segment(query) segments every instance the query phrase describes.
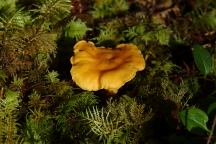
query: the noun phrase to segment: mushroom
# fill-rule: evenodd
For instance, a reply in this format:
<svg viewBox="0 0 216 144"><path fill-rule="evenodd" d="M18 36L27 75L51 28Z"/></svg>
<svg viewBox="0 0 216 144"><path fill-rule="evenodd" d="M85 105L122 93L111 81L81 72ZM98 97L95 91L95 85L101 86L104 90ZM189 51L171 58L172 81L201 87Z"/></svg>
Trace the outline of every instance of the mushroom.
<svg viewBox="0 0 216 144"><path fill-rule="evenodd" d="M102 89L108 90L108 91L113 93L117 93L118 89L124 85L125 83L129 81L135 77L137 71L142 71L145 67L145 61L141 52L136 45L132 44L119 44L115 49L102 47L96 47L93 42L89 42L82 40L75 44L74 49L74 56L72 56L70 60L72 64L71 73L73 81L81 88L85 90L92 91L96 91Z"/></svg>

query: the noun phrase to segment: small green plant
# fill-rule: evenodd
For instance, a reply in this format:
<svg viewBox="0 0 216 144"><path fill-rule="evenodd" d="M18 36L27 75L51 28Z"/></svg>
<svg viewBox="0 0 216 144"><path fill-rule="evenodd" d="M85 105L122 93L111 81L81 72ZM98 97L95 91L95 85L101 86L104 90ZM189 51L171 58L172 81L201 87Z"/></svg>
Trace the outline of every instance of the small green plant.
<svg viewBox="0 0 216 144"><path fill-rule="evenodd" d="M0 142L3 143L15 143L17 138L18 138L18 124L17 119L18 113L17 115L18 109L18 108L20 105L20 96L19 92L13 91L9 90L11 89L6 89L4 95L1 95L0 98L0 130L1 128L0 135ZM1 91L3 90L2 88Z"/></svg>
<svg viewBox="0 0 216 144"><path fill-rule="evenodd" d="M155 30L153 30L149 31L148 29L150 28L148 24L146 23L144 23L131 27L124 31L125 35L125 37L129 39L129 40L134 42L135 43L139 44L140 43L144 43L146 45L153 43L151 42L156 42L161 45L169 45L169 41L171 36L172 31L169 29L162 26L155 26Z"/></svg>
<svg viewBox="0 0 216 144"><path fill-rule="evenodd" d="M43 29L48 29L54 25L59 21L68 16L69 16L71 8L71 4L70 6L71 1L69 0L38 0L37 2L36 0L35 6L36 8L31 11L35 14L35 16L33 20L39 24L38 26L45 28Z"/></svg>
<svg viewBox="0 0 216 144"><path fill-rule="evenodd" d="M189 108L184 110L179 113L181 121L183 124L187 129L187 130L192 132L193 131L197 128L200 128L208 132L209 134L210 132L210 131L207 127L208 118L207 114L203 111L197 108Z"/></svg>
<svg viewBox="0 0 216 144"><path fill-rule="evenodd" d="M215 114L213 119L211 131L207 126L207 122L209 121L209 116L208 116L211 112L216 110L214 106L215 105L213 102L213 104L209 106L208 114L202 110L198 108L191 108L185 109L179 112L179 116L182 123L186 128L186 129L192 133L199 134L197 135L202 135L203 133L202 131L206 132L209 136L207 140L207 144L210 144L212 140L212 136L215 134L216 116Z"/></svg>
<svg viewBox="0 0 216 144"><path fill-rule="evenodd" d="M138 128L143 127L143 124L151 119L152 115L151 111L145 111L145 106L137 103L136 100L127 96L122 96L119 101L113 101L110 99L106 108L104 108L98 109L97 107L93 107L93 109L87 109L85 114L84 115L84 119L86 119L91 129L91 131L99 137L99 141L103 141L105 143L126 143L130 142L131 143L136 143L140 139L142 138L141 133L141 129Z"/></svg>
<svg viewBox="0 0 216 144"><path fill-rule="evenodd" d="M196 65L199 70L202 74L206 76L207 75L213 71L213 60L211 55L203 46L199 45L195 45L194 47L193 54L195 62Z"/></svg>
<svg viewBox="0 0 216 144"><path fill-rule="evenodd" d="M119 1L113 0L102 0L97 2L96 2L94 6L93 7L93 11L91 13L94 18L103 18L107 16L110 16L115 15L120 12L124 12L124 11L128 10L129 7L127 1L125 0L117 0Z"/></svg>
<svg viewBox="0 0 216 144"><path fill-rule="evenodd" d="M76 19L72 20L68 23L64 29L64 36L67 38L75 38L77 40L81 39L86 33L87 31L92 30L86 26L86 24L79 19L75 20Z"/></svg>
<svg viewBox="0 0 216 144"><path fill-rule="evenodd" d="M191 15L192 19L192 23L195 28L206 31L209 30L215 30L216 24L216 14L215 7L216 7L213 1L211 0L199 0L201 1L197 1L194 7L194 11L188 14Z"/></svg>
<svg viewBox="0 0 216 144"><path fill-rule="evenodd" d="M98 36L95 38L94 39L99 43L101 43L105 41L119 41L119 39L117 35L117 29L115 29L111 27L107 26L108 27L101 27L100 30L99 36Z"/></svg>

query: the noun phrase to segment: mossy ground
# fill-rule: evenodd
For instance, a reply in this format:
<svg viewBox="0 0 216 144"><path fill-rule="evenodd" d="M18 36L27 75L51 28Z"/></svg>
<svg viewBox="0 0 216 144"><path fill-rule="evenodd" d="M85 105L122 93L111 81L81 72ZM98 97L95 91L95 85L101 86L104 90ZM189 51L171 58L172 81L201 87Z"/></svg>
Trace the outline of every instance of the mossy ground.
<svg viewBox="0 0 216 144"><path fill-rule="evenodd" d="M205 76L200 70L200 66L194 61L194 45L200 44L212 57L212 62L215 66L216 31L216 3L212 0L195 0L191 1L183 0L167 0L163 1L157 0L71 0L33 0L29 1L21 0L1 0L0 5L0 133L0 144L27 143L49 144L70 143L114 143L131 144L135 143L150 144L198 144L216 141L216 131L214 127L215 108L212 104L216 103L216 75L214 66ZM90 92L82 90L72 81L70 73L71 66L70 58L73 54L73 44L82 39L93 42L98 46L114 47L121 43L132 43L137 45L146 59L146 69L137 73L135 78L120 88L117 94L111 95L104 90ZM180 111L195 107L207 112L211 104L213 110L208 115L207 128L211 129L211 134L203 130L195 132L189 131L179 118Z"/></svg>

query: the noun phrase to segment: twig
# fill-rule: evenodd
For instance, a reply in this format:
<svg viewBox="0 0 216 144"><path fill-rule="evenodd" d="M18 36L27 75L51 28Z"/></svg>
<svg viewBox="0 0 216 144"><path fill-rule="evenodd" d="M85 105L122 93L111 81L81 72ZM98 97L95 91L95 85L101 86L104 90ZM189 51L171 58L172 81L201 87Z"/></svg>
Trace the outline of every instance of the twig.
<svg viewBox="0 0 216 144"><path fill-rule="evenodd" d="M207 141L207 144L210 144L212 137L216 124L216 116L215 114L214 119L211 130L210 134Z"/></svg>

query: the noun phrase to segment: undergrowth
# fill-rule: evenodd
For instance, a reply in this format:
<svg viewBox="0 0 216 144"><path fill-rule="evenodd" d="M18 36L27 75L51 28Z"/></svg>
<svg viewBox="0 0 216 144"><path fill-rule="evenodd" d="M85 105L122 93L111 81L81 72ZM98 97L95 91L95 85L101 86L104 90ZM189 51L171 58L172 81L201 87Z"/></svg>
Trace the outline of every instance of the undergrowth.
<svg viewBox="0 0 216 144"><path fill-rule="evenodd" d="M216 102L215 93L216 83L215 66L216 31L216 3L212 0L198 0L193 2L183 1L171 1L167 3L155 0L151 1L127 0L33 0L29 1L19 0L1 0L0 5L0 143L12 144L17 143L57 144L62 143L103 143L110 144L114 143L131 144L141 143L148 144L155 144L212 143L216 142L215 117ZM73 45L78 41L83 39L94 42L98 46L114 47L120 43L132 43L138 46L146 60L146 67L144 71L138 72L135 78L123 86L116 95L111 95L105 91L91 92L85 91L76 86L69 74L71 66L70 58L73 54ZM197 127L196 123L189 127L182 118L186 111L201 114L196 121L204 119L202 125ZM202 127L197 133L190 129ZM196 57L206 59L200 62ZM193 114L188 120L196 118ZM206 61L210 61L206 68Z"/></svg>

